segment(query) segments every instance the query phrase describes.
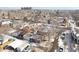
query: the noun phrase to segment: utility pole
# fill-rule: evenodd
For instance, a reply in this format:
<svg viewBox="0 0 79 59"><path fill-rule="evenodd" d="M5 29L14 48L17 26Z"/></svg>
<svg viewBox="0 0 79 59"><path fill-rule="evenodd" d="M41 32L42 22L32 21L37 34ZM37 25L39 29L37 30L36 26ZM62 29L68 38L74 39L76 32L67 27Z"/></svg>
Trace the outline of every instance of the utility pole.
<svg viewBox="0 0 79 59"><path fill-rule="evenodd" d="M8 10L8 19L10 19L10 14Z"/></svg>

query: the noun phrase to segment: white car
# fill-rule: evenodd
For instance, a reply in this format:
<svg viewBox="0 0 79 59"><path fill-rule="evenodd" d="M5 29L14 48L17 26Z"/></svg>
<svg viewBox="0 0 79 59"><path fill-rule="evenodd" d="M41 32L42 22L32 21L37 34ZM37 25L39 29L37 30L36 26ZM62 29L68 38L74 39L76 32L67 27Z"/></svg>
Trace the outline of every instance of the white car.
<svg viewBox="0 0 79 59"><path fill-rule="evenodd" d="M28 44L28 42L22 40L16 39L15 41L5 47L5 49L9 49L14 51L15 52L26 52L30 51L30 44Z"/></svg>

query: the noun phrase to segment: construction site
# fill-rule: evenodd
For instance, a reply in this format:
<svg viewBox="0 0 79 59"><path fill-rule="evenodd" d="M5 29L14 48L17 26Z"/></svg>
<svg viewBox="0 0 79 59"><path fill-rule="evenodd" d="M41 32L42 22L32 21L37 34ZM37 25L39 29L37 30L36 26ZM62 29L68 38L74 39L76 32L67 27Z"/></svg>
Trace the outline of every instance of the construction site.
<svg viewBox="0 0 79 59"><path fill-rule="evenodd" d="M12 10L7 10L3 9L5 10L0 9L0 52L79 52L79 10L57 10L41 9L34 9L31 7L21 7L20 9Z"/></svg>

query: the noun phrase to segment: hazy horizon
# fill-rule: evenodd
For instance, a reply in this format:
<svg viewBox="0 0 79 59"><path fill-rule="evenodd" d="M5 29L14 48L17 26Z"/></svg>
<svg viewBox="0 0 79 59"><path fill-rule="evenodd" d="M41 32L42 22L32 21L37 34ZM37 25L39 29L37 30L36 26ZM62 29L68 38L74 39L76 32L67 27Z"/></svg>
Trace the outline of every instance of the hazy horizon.
<svg viewBox="0 0 79 59"><path fill-rule="evenodd" d="M79 10L79 7L32 7L32 9L44 9L55 10L59 9L60 10ZM21 7L0 7L0 9L5 10L12 10L21 9Z"/></svg>

